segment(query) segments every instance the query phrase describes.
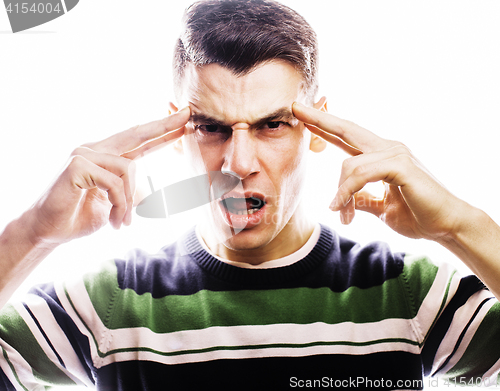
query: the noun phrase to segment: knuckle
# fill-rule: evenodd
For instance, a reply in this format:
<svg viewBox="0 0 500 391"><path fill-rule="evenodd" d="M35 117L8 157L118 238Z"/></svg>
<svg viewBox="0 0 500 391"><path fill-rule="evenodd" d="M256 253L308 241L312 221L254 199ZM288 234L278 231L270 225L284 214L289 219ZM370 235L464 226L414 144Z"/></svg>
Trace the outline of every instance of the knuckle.
<svg viewBox="0 0 500 391"><path fill-rule="evenodd" d="M77 156L82 155L87 151L90 149L84 145L83 145L74 149L70 155L71 156Z"/></svg>
<svg viewBox="0 0 500 391"><path fill-rule="evenodd" d="M398 164L402 166L403 167L407 167L411 165L414 165L415 162L412 156L408 154L400 154L396 156L396 157Z"/></svg>
<svg viewBox="0 0 500 391"><path fill-rule="evenodd" d="M71 170L76 170L80 169L86 165L87 163L87 159L81 155L77 154L72 156L69 162L68 167Z"/></svg>
<svg viewBox="0 0 500 391"><path fill-rule="evenodd" d="M358 125L352 121L344 119L343 119L340 124L340 132L339 130L340 136L343 136L350 131L348 130L351 129L358 127Z"/></svg>
<svg viewBox="0 0 500 391"><path fill-rule="evenodd" d="M124 187L124 183L122 179L121 178L114 175L111 176L111 181L113 188L114 188L119 191L123 191Z"/></svg>
<svg viewBox="0 0 500 391"><path fill-rule="evenodd" d="M347 172L351 171L351 167L353 166L353 159L351 158L347 158L349 159L345 159L342 164L342 171Z"/></svg>
<svg viewBox="0 0 500 391"><path fill-rule="evenodd" d="M358 177L363 178L367 175L368 171L367 167L363 165L361 165L354 168L353 173L354 176Z"/></svg>
<svg viewBox="0 0 500 391"><path fill-rule="evenodd" d="M82 144L81 147L86 148L92 149L97 143L95 142L90 142L88 143Z"/></svg>
<svg viewBox="0 0 500 391"><path fill-rule="evenodd" d="M139 129L140 125L136 125L125 131L130 134L131 134L131 136L139 140L140 145L141 144L147 141L148 139L146 135L139 131Z"/></svg>
<svg viewBox="0 0 500 391"><path fill-rule="evenodd" d="M129 132L136 132L140 125L135 125L128 129Z"/></svg>
<svg viewBox="0 0 500 391"><path fill-rule="evenodd" d="M343 161L342 166L343 172L348 173L350 173L354 171L360 164L360 156L353 156L348 158Z"/></svg>
<svg viewBox="0 0 500 391"><path fill-rule="evenodd" d="M401 153L410 154L411 152L408 146L401 142L400 141L390 140L390 142L391 148L395 149L398 153Z"/></svg>
<svg viewBox="0 0 500 391"><path fill-rule="evenodd" d="M134 173L136 169L137 165L136 164L133 160L125 158L122 159L124 159L124 163L128 173Z"/></svg>
<svg viewBox="0 0 500 391"><path fill-rule="evenodd" d="M170 123L172 120L172 115L168 115L170 116L164 117L164 118L160 120L160 124L165 127L168 127Z"/></svg>
<svg viewBox="0 0 500 391"><path fill-rule="evenodd" d="M132 176L135 175L136 169L136 163L132 160L121 156L120 160L122 175Z"/></svg>

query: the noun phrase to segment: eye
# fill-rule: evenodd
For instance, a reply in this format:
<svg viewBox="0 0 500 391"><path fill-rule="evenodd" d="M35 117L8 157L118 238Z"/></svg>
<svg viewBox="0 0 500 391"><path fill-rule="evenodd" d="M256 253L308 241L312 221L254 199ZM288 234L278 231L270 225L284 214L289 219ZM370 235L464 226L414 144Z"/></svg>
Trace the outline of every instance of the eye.
<svg viewBox="0 0 500 391"><path fill-rule="evenodd" d="M272 121L266 123L265 128L273 130L276 130L280 128L285 126L289 126L289 124L285 122L281 121Z"/></svg>
<svg viewBox="0 0 500 391"><path fill-rule="evenodd" d="M268 122L267 125L269 128L274 129L278 128L278 127L283 123L278 121L274 121L272 122Z"/></svg>
<svg viewBox="0 0 500 391"><path fill-rule="evenodd" d="M220 130L220 129L219 125L209 124L207 125L196 125L196 129L207 133L214 133Z"/></svg>

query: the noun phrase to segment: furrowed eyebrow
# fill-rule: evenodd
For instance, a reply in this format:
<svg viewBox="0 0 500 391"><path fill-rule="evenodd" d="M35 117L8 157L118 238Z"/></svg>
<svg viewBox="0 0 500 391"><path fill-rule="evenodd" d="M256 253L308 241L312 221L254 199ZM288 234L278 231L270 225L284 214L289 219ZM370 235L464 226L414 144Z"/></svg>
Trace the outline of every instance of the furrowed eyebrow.
<svg viewBox="0 0 500 391"><path fill-rule="evenodd" d="M298 119L294 116L290 109L286 108L281 108L283 109L279 109L256 122L255 126L261 126L269 122L274 122L281 121L288 122L294 125L298 123Z"/></svg>
<svg viewBox="0 0 500 391"><path fill-rule="evenodd" d="M200 113L193 113L190 118L190 121L196 123L203 124L212 125L229 126L217 120Z"/></svg>
<svg viewBox="0 0 500 391"><path fill-rule="evenodd" d="M259 127L269 122L282 121L290 122L295 125L298 121L289 108L281 108L257 120L252 126ZM205 115L201 113L193 113L190 118L190 121L196 123L200 124L213 125L217 125L225 127L231 127L232 125L225 123L211 117Z"/></svg>

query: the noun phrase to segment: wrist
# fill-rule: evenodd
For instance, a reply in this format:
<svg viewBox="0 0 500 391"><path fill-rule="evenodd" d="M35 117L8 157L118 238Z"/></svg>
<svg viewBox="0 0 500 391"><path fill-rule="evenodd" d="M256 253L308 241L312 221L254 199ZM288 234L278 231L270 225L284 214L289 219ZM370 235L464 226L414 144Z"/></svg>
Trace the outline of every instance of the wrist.
<svg viewBox="0 0 500 391"><path fill-rule="evenodd" d="M2 272L0 275L0 309L4 305L13 293L30 273L56 246L39 241L33 236L28 213L23 215L9 223L0 234L0 269Z"/></svg>
<svg viewBox="0 0 500 391"><path fill-rule="evenodd" d="M462 201L462 204L455 207L456 216L453 220L453 224L447 233L438 239L437 242L443 245L457 245L464 244L479 235L484 231L485 226L489 225L491 221L490 217L482 210Z"/></svg>
<svg viewBox="0 0 500 391"><path fill-rule="evenodd" d="M452 230L446 235L436 241L442 245L453 253L460 259L476 274L482 278L486 275L484 270L488 270L496 260L498 252L492 248L499 245L498 240L500 236L500 228L490 217L490 216L480 209L465 203L464 207L460 208L460 217ZM490 254L491 251L496 254Z"/></svg>
<svg viewBox="0 0 500 391"><path fill-rule="evenodd" d="M58 244L45 240L44 238L37 234L36 225L36 218L34 217L32 209L30 209L14 220L7 226L4 233L10 238L10 242L15 244L17 251L25 255L35 252L44 251L51 251L56 248Z"/></svg>

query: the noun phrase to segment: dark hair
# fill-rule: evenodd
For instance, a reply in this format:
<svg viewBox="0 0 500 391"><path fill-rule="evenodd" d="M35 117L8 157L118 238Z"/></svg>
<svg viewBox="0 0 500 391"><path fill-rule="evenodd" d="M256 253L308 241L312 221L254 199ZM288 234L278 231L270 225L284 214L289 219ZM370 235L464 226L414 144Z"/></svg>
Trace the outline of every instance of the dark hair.
<svg viewBox="0 0 500 391"><path fill-rule="evenodd" d="M317 75L317 59L318 55L316 35L314 31L301 15L288 7L272 0L201 0L187 8L184 17L184 29L175 46L173 68L176 93L179 97L186 65L190 63L199 66L216 63L230 70L239 76L247 74L264 62L280 59L292 64L304 77L304 88L310 98L314 98L318 88Z"/></svg>

